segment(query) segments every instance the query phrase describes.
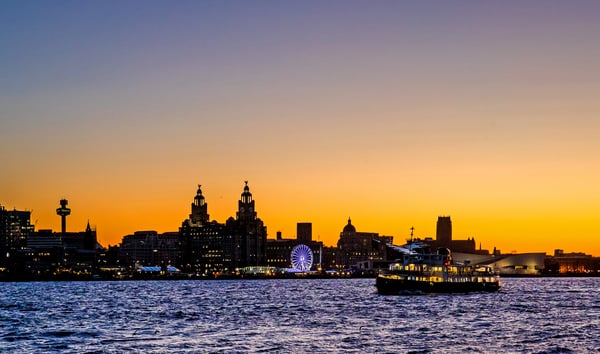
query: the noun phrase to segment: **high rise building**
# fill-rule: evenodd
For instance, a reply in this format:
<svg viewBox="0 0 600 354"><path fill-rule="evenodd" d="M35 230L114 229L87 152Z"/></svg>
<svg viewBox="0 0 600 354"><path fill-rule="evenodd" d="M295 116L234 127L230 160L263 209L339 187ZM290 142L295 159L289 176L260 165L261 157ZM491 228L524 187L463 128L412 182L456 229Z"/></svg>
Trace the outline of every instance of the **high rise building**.
<svg viewBox="0 0 600 354"><path fill-rule="evenodd" d="M27 237L34 232L34 226L30 224L31 211L7 210L2 206L0 206L0 266L6 266L10 265L18 254L26 249L27 243Z"/></svg>

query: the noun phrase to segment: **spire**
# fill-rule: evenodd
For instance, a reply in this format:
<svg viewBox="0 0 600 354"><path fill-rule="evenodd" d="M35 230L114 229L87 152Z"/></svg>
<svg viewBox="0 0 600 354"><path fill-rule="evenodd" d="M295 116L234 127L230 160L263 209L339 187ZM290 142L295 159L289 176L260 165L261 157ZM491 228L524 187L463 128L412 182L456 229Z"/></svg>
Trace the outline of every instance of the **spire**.
<svg viewBox="0 0 600 354"><path fill-rule="evenodd" d="M96 248L97 240L95 231L91 229L90 223L88 218L88 220L85 232L84 241L83 246L84 244L84 249L90 250L94 250Z"/></svg>

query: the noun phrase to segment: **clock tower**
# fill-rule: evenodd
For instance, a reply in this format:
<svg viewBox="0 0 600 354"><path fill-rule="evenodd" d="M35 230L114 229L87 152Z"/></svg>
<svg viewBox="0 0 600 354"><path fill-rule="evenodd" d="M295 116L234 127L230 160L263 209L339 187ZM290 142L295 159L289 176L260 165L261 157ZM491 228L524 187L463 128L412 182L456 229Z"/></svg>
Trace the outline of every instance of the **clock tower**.
<svg viewBox="0 0 600 354"><path fill-rule="evenodd" d="M207 204L201 190L201 184L198 185L197 193L191 206L190 222L195 225L201 225L209 222L209 216L207 212Z"/></svg>
<svg viewBox="0 0 600 354"><path fill-rule="evenodd" d="M243 193L241 194L241 198L238 203L238 211L236 216L237 220L242 221L253 221L257 219L257 214L255 210L255 203L249 190L248 181L245 181L245 185Z"/></svg>
<svg viewBox="0 0 600 354"><path fill-rule="evenodd" d="M257 213L255 209L255 202L253 199L248 186L248 181L245 181L244 189L238 204L238 210L236 214L236 219L230 218L226 224L228 230L234 241L235 245L233 253L234 263L235 267L260 266L266 265L266 243L267 231L261 219L257 217Z"/></svg>

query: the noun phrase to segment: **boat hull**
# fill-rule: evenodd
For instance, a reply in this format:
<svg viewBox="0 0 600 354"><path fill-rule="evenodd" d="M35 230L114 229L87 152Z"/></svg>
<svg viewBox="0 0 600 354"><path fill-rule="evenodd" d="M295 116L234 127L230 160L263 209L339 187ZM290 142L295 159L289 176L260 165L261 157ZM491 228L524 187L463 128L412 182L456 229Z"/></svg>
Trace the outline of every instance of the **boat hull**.
<svg viewBox="0 0 600 354"><path fill-rule="evenodd" d="M376 286L379 293L385 295L421 294L438 293L459 293L482 292L494 292L500 290L500 284L499 280L488 282L471 281L455 282L449 282L445 281L439 282L435 282L416 280L410 280L405 278L393 277L379 275L376 279Z"/></svg>

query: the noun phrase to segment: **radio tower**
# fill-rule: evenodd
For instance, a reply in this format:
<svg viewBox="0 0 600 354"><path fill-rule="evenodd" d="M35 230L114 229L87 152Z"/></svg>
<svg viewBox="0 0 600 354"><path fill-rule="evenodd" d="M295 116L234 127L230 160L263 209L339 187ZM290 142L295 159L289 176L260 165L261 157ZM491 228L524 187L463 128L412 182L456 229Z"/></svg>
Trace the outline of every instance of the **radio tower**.
<svg viewBox="0 0 600 354"><path fill-rule="evenodd" d="M61 216L61 221L62 235L64 236L66 232L66 217L71 214L71 209L67 207L68 201L65 199L61 199L60 202L61 207L56 210L57 215Z"/></svg>

